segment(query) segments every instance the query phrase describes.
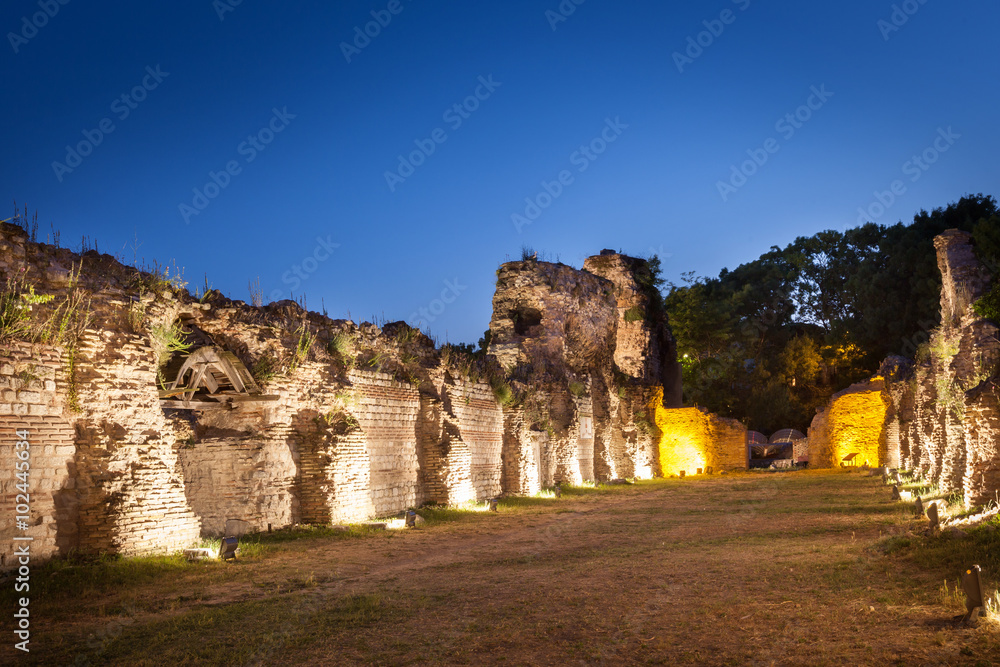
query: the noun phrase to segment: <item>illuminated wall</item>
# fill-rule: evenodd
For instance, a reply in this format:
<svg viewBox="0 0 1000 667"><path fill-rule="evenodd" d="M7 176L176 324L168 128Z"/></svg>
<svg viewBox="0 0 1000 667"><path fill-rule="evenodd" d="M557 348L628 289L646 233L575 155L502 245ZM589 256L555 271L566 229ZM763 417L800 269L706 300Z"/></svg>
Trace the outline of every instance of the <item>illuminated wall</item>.
<svg viewBox="0 0 1000 667"><path fill-rule="evenodd" d="M849 454L856 454L853 463L859 466L866 464L873 466L884 465L886 461L885 430L887 403L883 396L883 378L876 377L867 382L859 383L834 396L827 408L815 417L809 431L810 465L817 467L838 467Z"/></svg>
<svg viewBox="0 0 1000 667"><path fill-rule="evenodd" d="M663 476L677 475L682 469L687 474L695 474L698 468L712 467L715 472L746 466L746 428L736 420L724 419L696 408L685 408L667 409L662 407L662 389L659 389L650 404L650 408L655 414L655 422L659 432L659 448L660 469Z"/></svg>

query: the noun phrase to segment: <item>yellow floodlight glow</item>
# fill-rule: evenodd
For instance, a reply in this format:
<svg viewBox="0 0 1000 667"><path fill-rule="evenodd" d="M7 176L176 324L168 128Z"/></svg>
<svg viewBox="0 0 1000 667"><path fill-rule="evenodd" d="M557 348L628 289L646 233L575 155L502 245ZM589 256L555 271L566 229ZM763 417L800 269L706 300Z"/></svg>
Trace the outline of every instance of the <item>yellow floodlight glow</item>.
<svg viewBox="0 0 1000 667"><path fill-rule="evenodd" d="M658 389L650 404L651 409L655 412L655 421L660 432L659 449L662 476L680 475L681 471L691 472L706 467L711 434L709 416L695 408L666 409L662 407L662 389Z"/></svg>
<svg viewBox="0 0 1000 667"><path fill-rule="evenodd" d="M881 391L872 391L851 393L836 399L830 408L828 420L830 438L834 459L832 463L836 466L851 454L855 454L855 460L869 463L881 464L885 458L882 451L883 431L887 407Z"/></svg>

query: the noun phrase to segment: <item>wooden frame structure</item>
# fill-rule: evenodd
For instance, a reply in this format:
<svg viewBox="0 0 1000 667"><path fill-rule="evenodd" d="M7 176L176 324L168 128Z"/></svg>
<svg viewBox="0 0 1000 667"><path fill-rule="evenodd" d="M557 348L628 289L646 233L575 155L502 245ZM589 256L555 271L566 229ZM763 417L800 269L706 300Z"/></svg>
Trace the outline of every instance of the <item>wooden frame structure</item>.
<svg viewBox="0 0 1000 667"><path fill-rule="evenodd" d="M276 395L264 395L246 367L235 355L216 346L204 346L192 351L184 361L176 376L159 394L161 408L202 410L209 409L232 408L235 403L250 403L276 401L280 397Z"/></svg>

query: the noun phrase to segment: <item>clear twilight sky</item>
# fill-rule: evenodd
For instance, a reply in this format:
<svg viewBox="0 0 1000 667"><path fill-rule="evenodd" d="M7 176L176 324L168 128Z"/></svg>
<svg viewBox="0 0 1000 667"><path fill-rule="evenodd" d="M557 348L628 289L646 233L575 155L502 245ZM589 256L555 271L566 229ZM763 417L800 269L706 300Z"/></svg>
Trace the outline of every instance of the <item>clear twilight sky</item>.
<svg viewBox="0 0 1000 667"><path fill-rule="evenodd" d="M249 300L248 282L259 278L266 299L306 295L308 308L356 320L407 320L444 341L474 343L488 326L497 264L519 257L523 244L574 267L606 247L634 255L660 254L668 281L690 270L709 277L818 230L847 228L870 219L888 225L972 193L999 194L997 4L993 0L880 2L713 1L509 0L504 2L179 0L164 2L53 0L7 0L0 11L0 69L3 79L0 219L11 216L14 200L39 212L39 240L59 229L62 245L77 248L84 234L110 254L180 265L192 291L207 281L233 298Z"/></svg>

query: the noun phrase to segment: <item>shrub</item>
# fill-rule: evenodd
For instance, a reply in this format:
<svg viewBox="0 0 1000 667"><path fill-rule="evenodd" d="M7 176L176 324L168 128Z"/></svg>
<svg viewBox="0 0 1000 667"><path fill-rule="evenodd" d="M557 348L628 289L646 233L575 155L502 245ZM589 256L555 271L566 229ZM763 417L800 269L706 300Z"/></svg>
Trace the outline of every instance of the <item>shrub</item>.
<svg viewBox="0 0 1000 667"><path fill-rule="evenodd" d="M641 306L636 305L626 310L623 316L625 321L629 323L642 320L645 318L645 312Z"/></svg>
<svg viewBox="0 0 1000 667"><path fill-rule="evenodd" d="M167 325L154 325L150 330L151 346L157 357L157 365L160 382L164 382L162 371L172 355L177 352L185 352L190 349L191 345L183 340L186 333L178 322Z"/></svg>
<svg viewBox="0 0 1000 667"><path fill-rule="evenodd" d="M277 360L269 354L265 353L252 365L251 374L258 384L265 384L271 380L276 375L278 366Z"/></svg>
<svg viewBox="0 0 1000 667"><path fill-rule="evenodd" d="M344 358L350 357L354 355L354 339L352 335L347 333L337 333L331 337L327 347L329 353L338 355Z"/></svg>
<svg viewBox="0 0 1000 667"><path fill-rule="evenodd" d="M1000 283L992 285L992 289L973 303L973 308L977 315L985 319L991 320L995 323L1000 323Z"/></svg>
<svg viewBox="0 0 1000 667"><path fill-rule="evenodd" d="M500 405L505 407L512 404L514 400L514 393L508 384L501 376L495 375L490 378L490 384L496 399Z"/></svg>
<svg viewBox="0 0 1000 667"><path fill-rule="evenodd" d="M303 363L307 360L309 352L315 340L315 335L310 332L307 328L303 326L298 329L299 338L288 369L289 375L293 372Z"/></svg>
<svg viewBox="0 0 1000 667"><path fill-rule="evenodd" d="M33 285L26 285L23 280L8 278L5 289L0 295L0 341L30 338L33 333L31 312L33 306L50 302L54 297L50 295L43 295L35 294Z"/></svg>

